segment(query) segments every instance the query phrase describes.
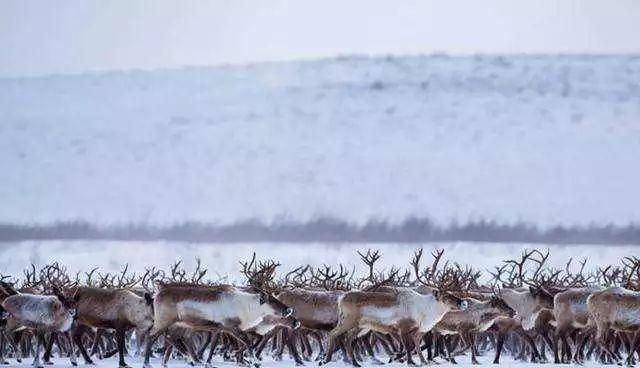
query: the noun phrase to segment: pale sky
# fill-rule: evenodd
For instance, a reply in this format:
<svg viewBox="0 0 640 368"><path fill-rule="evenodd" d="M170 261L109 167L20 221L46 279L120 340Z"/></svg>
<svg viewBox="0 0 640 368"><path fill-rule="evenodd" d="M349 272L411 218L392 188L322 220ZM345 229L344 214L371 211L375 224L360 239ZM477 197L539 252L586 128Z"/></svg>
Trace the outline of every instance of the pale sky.
<svg viewBox="0 0 640 368"><path fill-rule="evenodd" d="M142 69L315 58L355 54L381 55L392 54L427 54L438 52L453 54L500 53L640 53L640 0L470 0L414 1L392 0L247 1L243 0L203 1L62 0L58 1L0 0L0 76L16 76L82 72L109 69Z"/></svg>

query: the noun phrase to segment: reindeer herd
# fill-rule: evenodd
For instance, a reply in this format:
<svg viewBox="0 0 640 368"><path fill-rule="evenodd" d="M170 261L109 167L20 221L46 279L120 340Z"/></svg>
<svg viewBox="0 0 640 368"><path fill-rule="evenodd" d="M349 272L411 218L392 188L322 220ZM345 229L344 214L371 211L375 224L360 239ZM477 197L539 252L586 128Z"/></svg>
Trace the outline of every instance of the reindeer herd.
<svg viewBox="0 0 640 368"><path fill-rule="evenodd" d="M151 356L159 356L164 366L172 359L182 359L189 363L210 365L214 356L243 365L257 365L268 350L276 360L281 360L286 349L297 366L315 360L322 366L340 358L353 365L404 362L411 365L445 361L455 364L460 355L469 352L471 363L478 364L478 356L491 353L497 365L502 353L510 354L513 359L532 362L581 363L590 359L606 364L625 363L633 366L640 353L640 291L640 258L626 257L617 264L585 271L586 260L557 269L548 265L549 251L528 250L518 259L505 260L491 270L480 270L443 259L443 251L435 251L423 267L423 250L418 250L405 268L380 269L380 251L358 252L366 272L342 265L315 267L305 265L277 274L279 263L272 260L257 260L255 255L240 266L246 282L236 286L222 278L207 280L207 270L198 259L194 271L189 271L178 261L167 269L150 268L140 275L130 272L126 266L120 273L101 273L97 269L71 274L59 263L27 268L21 277L3 276L0 282L0 363L32 357L34 367L51 364L53 356L67 357L75 367L79 356L88 364L119 354L119 367L127 367L125 357L140 354L149 368Z"/></svg>

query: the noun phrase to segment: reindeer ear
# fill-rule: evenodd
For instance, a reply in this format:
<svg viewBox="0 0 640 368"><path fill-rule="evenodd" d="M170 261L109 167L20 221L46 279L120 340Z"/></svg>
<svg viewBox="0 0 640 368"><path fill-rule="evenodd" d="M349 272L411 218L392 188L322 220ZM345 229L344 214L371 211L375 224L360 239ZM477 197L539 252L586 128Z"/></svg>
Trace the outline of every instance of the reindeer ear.
<svg viewBox="0 0 640 368"><path fill-rule="evenodd" d="M153 305L153 298L150 293L146 292L144 294L144 298L147 305Z"/></svg>
<svg viewBox="0 0 640 368"><path fill-rule="evenodd" d="M439 298L440 292L438 289L434 289L433 291L433 295L437 300L438 296Z"/></svg>
<svg viewBox="0 0 640 368"><path fill-rule="evenodd" d="M263 292L260 292L260 296L259 303L262 305L266 303L268 298L267 294Z"/></svg>
<svg viewBox="0 0 640 368"><path fill-rule="evenodd" d="M538 290L532 286L529 286L529 291L535 298L536 294L537 296Z"/></svg>

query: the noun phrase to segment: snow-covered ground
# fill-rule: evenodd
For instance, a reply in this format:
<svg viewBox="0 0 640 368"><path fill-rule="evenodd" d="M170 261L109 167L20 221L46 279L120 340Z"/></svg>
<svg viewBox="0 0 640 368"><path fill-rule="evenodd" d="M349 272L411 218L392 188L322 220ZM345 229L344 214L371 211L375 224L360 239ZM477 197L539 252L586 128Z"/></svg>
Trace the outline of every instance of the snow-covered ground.
<svg viewBox="0 0 640 368"><path fill-rule="evenodd" d="M287 358L286 353L282 361L274 361L266 353L261 364L261 368L274 368L295 367L293 360ZM500 366L506 367L517 366L523 368L541 367L541 364L526 363L512 359L507 353L502 353ZM436 358L437 365L442 366L467 367L478 367L471 364L469 356L460 356L455 358L458 362L457 366ZM104 360L95 360L95 368L115 368L119 365L116 357L112 357ZM212 362L212 367L223 368L235 368L241 367L233 362L225 362L217 356ZM168 362L168 368L187 368L193 367L185 362L187 361L180 359L173 359ZM57 368L66 368L71 367L67 358L53 358L54 364L46 367ZM491 365L493 358L493 351L488 351L482 356L477 357L480 363ZM8 368L19 367L30 367L31 360L27 359L18 365L13 359L9 359L10 364L3 366ZM142 367L142 358L127 357L126 361L131 367L135 368ZM325 366L328 368L347 368L352 366L338 359ZM390 364L385 364L384 367L395 368L407 368L406 363L394 363ZM543 367L570 367L575 366L568 364L558 364L546 363ZM162 368L160 358L151 359L151 365L156 368ZM601 365L590 361L580 365L574 365L582 367L600 367ZM305 362L305 366L310 367L317 367L317 363L313 362ZM380 365L366 362L362 366L380 367ZM81 357L79 361L79 367L83 366Z"/></svg>
<svg viewBox="0 0 640 368"><path fill-rule="evenodd" d="M399 221L411 215L430 215L439 222L485 218L506 222L522 220L544 225L562 223L597 223L640 221L638 198L640 167L640 57L627 56L595 57L581 56L435 57L361 58L144 72L137 71L21 79L0 79L0 222L26 223L81 219L100 224L139 222L162 224L188 220L228 223L247 218L305 220L322 214L350 221L363 222L373 217Z"/></svg>
<svg viewBox="0 0 640 368"><path fill-rule="evenodd" d="M99 267L99 272L116 272L122 270L125 264L129 264L129 271L141 272L146 267L160 267L166 269L176 260L183 260L185 267L192 270L197 256L201 259L204 266L208 268L208 279L215 280L221 278L230 282L245 282L240 273L240 261L248 261L255 251L259 259L271 258L281 263L279 274L305 264L317 266L325 264L335 266L341 263L355 269L358 275L367 272L356 251L380 250L383 256L378 265L387 269L393 266L410 268L409 263L415 249L424 248L423 262L432 262L429 253L437 249L445 249L443 261L448 260L470 265L484 271L491 270L505 259L518 258L525 249L550 250L549 266L563 268L570 257L574 259L573 265L578 268L577 262L587 257L586 271L603 265L618 264L623 257L637 255L637 246L576 245L564 246L556 245L492 243L384 244L322 244L318 243L292 244L245 243L233 244L213 244L199 243L195 244L164 242L64 241L27 241L0 245L0 273L19 277L32 262L38 266L58 260L73 273Z"/></svg>

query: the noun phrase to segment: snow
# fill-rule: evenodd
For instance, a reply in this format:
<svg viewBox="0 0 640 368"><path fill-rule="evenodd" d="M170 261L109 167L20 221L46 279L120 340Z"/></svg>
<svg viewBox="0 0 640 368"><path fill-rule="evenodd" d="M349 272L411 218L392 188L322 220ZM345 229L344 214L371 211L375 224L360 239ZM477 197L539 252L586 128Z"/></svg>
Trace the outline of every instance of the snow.
<svg viewBox="0 0 640 368"><path fill-rule="evenodd" d="M262 368L294 367L293 360L288 358L286 354L286 349L282 361L276 361L268 356L268 351L265 350L261 364ZM540 367L540 364L528 363L515 360L507 353L503 352L500 365L509 367L516 365L522 368ZM470 363L470 356L456 356L457 365L453 365L441 359L435 358L440 366L470 367L475 366ZM95 368L112 368L118 366L117 356L102 360L95 360ZM591 367L602 366L594 362L588 361L581 365L561 364L546 363L543 367ZM223 362L220 357L216 356L212 361L212 367L223 368L236 368L240 366L232 362ZM180 359L171 359L168 363L168 368L187 368L193 367L185 362L187 361ZM52 368L67 368L71 366L67 358L60 358L54 357ZM325 366L328 368L347 368L352 366L341 361L339 352L334 361ZM483 356L478 356L478 359L481 364L491 364L493 360L493 351L486 351ZM142 367L142 358L138 357L126 357L125 359L128 364L133 367ZM16 364L15 360L9 359L10 364L3 366L9 368L30 366L31 360L26 359L20 364ZM393 368L403 368L407 367L406 363L392 363L383 365L386 367ZM154 368L162 368L160 358L152 358L150 362ZM305 366L310 367L317 367L317 362L305 362ZM371 366L378 367L381 365L364 362L363 366ZM79 367L84 366L82 358L79 358Z"/></svg>
<svg viewBox="0 0 640 368"><path fill-rule="evenodd" d="M640 58L629 56L555 56L467 57L425 56L369 59L356 57L327 60L171 70L118 72L19 79L0 79L0 222L27 223L82 219L99 224L138 222L160 224L191 220L226 223L254 217L268 222L284 218L302 221L325 214L360 224L374 217L399 222L407 217L427 215L442 223L483 218L506 222L522 220L541 225L640 222L637 190L640 186Z"/></svg>
<svg viewBox="0 0 640 368"><path fill-rule="evenodd" d="M89 241L25 241L13 243L6 243L0 247L0 273L20 277L23 270L33 263L38 266L57 261L66 266L71 274L81 271L86 272L97 266L100 272L117 272L122 270L125 264L129 265L129 272L143 272L145 267L158 267L166 269L176 260L183 260L186 270L193 270L196 256L200 258L204 267L208 268L207 278L214 280L221 279L230 282L242 283L246 280L240 273L240 261L249 261L254 251L259 259L273 259L279 262L278 276L301 265L309 264L315 266L345 264L350 270L355 267L356 274L362 275L366 270L357 253L372 249L381 251L382 257L377 266L388 270L393 266L410 268L409 263L415 250L424 247L423 266L432 261L430 253L438 249L445 250L442 262L449 261L470 265L484 272L486 277L490 277L486 271L492 269L506 259L518 259L525 249L550 250L548 266L562 270L570 257L574 259L572 271L576 272L579 266L578 261L587 258L585 272L604 265L618 264L623 257L637 255L637 246L575 245L552 245L509 243L469 243L465 242L414 244L359 244L353 243L337 244L307 243L303 244L257 243L211 244L201 243Z"/></svg>

